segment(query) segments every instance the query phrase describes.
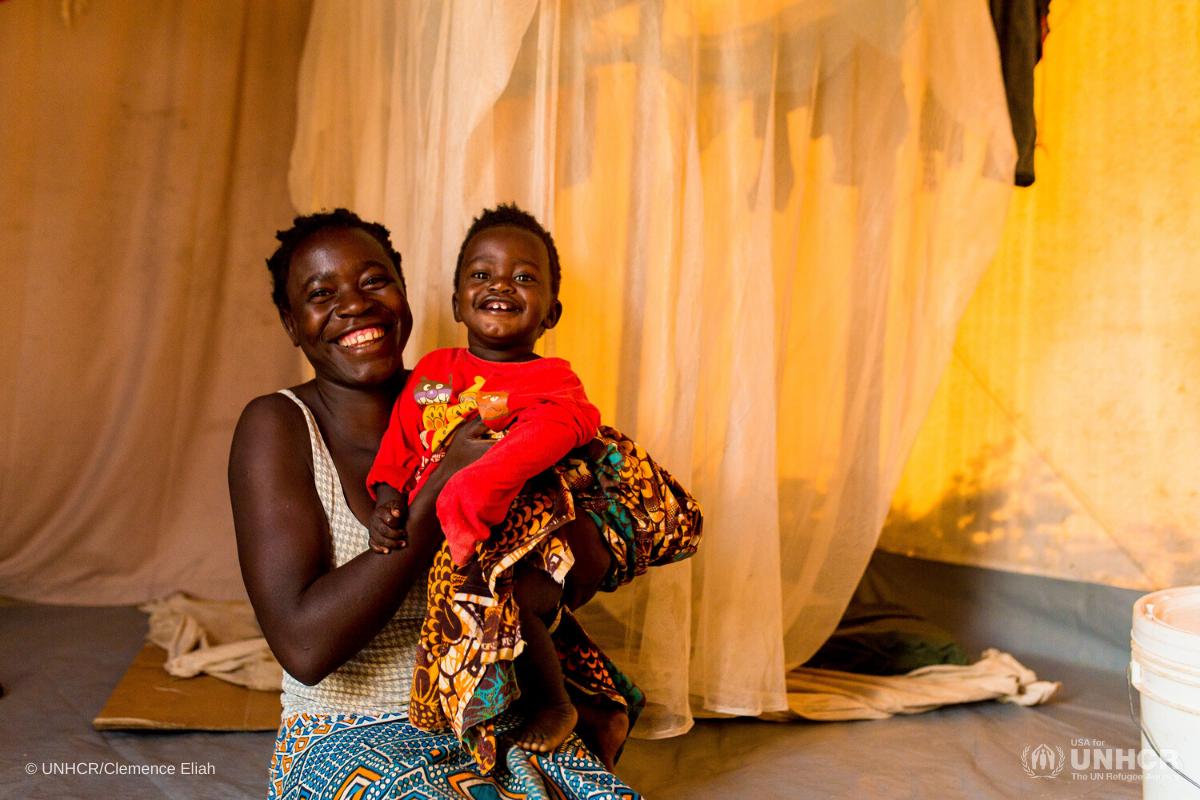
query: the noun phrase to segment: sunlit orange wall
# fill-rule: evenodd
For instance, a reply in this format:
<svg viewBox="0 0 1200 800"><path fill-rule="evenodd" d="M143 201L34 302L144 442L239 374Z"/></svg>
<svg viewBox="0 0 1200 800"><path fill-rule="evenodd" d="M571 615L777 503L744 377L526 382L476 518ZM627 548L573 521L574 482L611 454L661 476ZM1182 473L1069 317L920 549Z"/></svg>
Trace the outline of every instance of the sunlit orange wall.
<svg viewBox="0 0 1200 800"><path fill-rule="evenodd" d="M886 550L942 560L1142 588L1200 583L1200 5L1194 0L1143 0L1134 6L1118 0L1053 0L1050 33L1038 77L1039 143L1034 187L1015 191L1002 247L962 322L952 360L903 476L879 546Z"/></svg>

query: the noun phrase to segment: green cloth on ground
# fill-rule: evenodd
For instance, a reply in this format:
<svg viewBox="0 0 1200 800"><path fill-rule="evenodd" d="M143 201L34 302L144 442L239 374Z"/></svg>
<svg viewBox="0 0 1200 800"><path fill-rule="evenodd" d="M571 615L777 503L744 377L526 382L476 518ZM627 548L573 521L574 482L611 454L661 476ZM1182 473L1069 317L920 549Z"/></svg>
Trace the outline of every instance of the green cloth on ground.
<svg viewBox="0 0 1200 800"><path fill-rule="evenodd" d="M922 667L934 665L968 665L964 648L948 633L904 607L893 604L863 604L852 602L832 636L804 666L814 668L870 675L901 675Z"/></svg>

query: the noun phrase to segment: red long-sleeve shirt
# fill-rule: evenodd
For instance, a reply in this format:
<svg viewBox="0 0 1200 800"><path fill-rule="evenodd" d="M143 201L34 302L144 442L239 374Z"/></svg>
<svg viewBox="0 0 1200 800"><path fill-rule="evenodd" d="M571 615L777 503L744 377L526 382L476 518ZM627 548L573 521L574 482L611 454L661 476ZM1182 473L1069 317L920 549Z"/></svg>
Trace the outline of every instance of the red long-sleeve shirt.
<svg viewBox="0 0 1200 800"><path fill-rule="evenodd" d="M546 358L514 363L484 361L463 348L448 348L429 353L416 365L393 410L392 418L367 481L368 489L381 482L413 495L418 492L443 452L445 438L461 421L478 413L491 430L509 430L486 455L451 478L438 496L437 511L454 560L461 565L470 560L477 543L488 538L492 526L500 523L525 482L593 438L601 421L598 409L589 402L579 379L564 359Z"/></svg>

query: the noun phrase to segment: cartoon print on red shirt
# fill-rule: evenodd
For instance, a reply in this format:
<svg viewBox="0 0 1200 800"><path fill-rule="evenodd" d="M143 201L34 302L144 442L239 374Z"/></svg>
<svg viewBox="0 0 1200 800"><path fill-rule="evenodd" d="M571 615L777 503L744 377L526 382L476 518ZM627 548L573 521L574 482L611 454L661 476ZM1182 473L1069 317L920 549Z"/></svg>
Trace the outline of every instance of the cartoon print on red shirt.
<svg viewBox="0 0 1200 800"><path fill-rule="evenodd" d="M444 413L441 421L429 436L422 434L422 441L432 453L440 452L446 439L456 428L459 422L470 417L477 407L477 397L482 390L485 380L482 376L475 376L471 385L459 394L455 403L451 405L443 405Z"/></svg>
<svg viewBox="0 0 1200 800"><path fill-rule="evenodd" d="M484 421L496 420L508 414L508 391L485 391L480 394L478 403L480 415Z"/></svg>

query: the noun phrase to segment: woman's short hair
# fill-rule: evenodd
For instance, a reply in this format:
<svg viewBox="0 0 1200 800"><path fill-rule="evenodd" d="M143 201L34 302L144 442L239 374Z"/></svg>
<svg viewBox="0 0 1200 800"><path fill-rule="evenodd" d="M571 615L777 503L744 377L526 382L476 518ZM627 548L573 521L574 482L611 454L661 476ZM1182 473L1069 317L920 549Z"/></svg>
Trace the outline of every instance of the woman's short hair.
<svg viewBox="0 0 1200 800"><path fill-rule="evenodd" d="M285 290L290 267L290 260L296 248L311 235L326 228L359 228L377 240L394 264L402 290L406 290L400 255L392 244L388 229L381 224L362 220L357 214L344 208L339 208L329 211L295 217L291 228L277 232L276 237L280 242L279 248L267 259L267 265L273 280L272 299L281 315L291 310Z"/></svg>

